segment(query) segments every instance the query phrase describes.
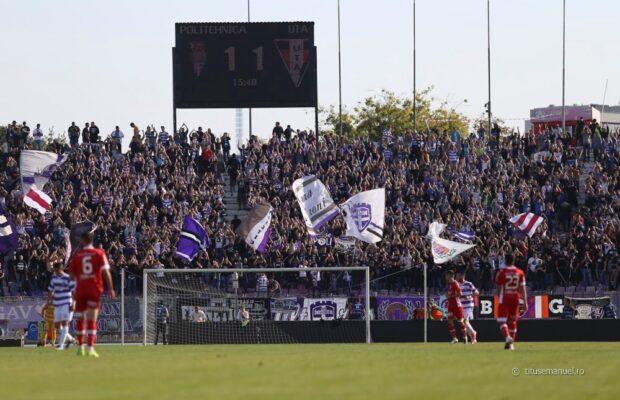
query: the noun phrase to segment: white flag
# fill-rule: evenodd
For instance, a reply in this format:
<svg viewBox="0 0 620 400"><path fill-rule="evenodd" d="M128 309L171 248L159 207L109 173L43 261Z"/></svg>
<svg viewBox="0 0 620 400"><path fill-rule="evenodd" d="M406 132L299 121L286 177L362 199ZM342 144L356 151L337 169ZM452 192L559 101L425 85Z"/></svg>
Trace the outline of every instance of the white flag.
<svg viewBox="0 0 620 400"><path fill-rule="evenodd" d="M358 193L350 198L341 206L347 226L346 236L351 236L368 243L375 243L381 241L383 237L384 220L385 212L385 189L382 188Z"/></svg>
<svg viewBox="0 0 620 400"><path fill-rule="evenodd" d="M66 156L50 152L29 150L22 150L20 157L20 169L22 185L22 193L27 194L31 186L35 185L42 190L58 167L62 165L66 160Z"/></svg>
<svg viewBox="0 0 620 400"><path fill-rule="evenodd" d="M292 189L299 203L303 217L307 227L317 231L325 224L339 213L339 209L333 201L327 189L321 181L313 175L311 175L295 180L292 185Z"/></svg>
<svg viewBox="0 0 620 400"><path fill-rule="evenodd" d="M271 205L267 204L257 204L250 212L239 226L236 231L239 236L244 239L246 243L258 252L263 253L266 251L271 231L271 225L273 209Z"/></svg>
<svg viewBox="0 0 620 400"><path fill-rule="evenodd" d="M431 248L435 264L442 264L450 261L460 254L476 246L472 244L466 244L452 241L439 237L439 234L442 233L446 226L445 224L441 224L437 222L434 222L429 225L428 235L431 239Z"/></svg>

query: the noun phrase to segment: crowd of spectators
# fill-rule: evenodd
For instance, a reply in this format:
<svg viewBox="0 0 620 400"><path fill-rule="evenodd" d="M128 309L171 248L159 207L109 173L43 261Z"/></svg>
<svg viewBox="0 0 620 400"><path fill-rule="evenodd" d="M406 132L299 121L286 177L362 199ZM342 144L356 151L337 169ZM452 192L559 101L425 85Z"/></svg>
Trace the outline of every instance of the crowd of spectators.
<svg viewBox="0 0 620 400"><path fill-rule="evenodd" d="M217 136L209 129L190 130L184 125L173 134L149 125L144 131L132 122L129 150L122 152L123 132L117 127L105 138L93 121L81 129L73 122L68 129L68 140L43 142L39 124L36 138L26 123L11 123L0 147L0 203L18 226L20 248L15 253L0 255L0 295L30 295L45 291L50 274L47 259L65 256L64 231L73 223L86 219L97 222L96 242L108 252L117 285L121 268L126 270L128 292L140 292L142 268L182 268L370 266L373 290L422 291L422 265L428 266L429 285L433 291L444 290L443 266L434 265L426 233L429 222L442 221L453 231L473 231L475 248L449 265L466 270L466 277L485 292L493 289L494 270L503 267L506 254L511 252L534 290L548 291L560 286L596 287L616 291L619 282L620 198L620 133L601 128L598 124L578 124L571 135L551 126L537 133L503 135L497 125L489 133L482 127L465 137L458 132L402 132L375 142L367 138L324 135L275 126L270 140L262 141L255 136L234 151L228 134ZM291 187L293 180L309 174L318 175L338 204L357 192L380 187L386 188L386 217L383 241L373 245L357 242L353 251L338 252L331 241L345 233L344 219L337 217L327 225L321 235L329 239L319 243L309 237ZM43 149L68 155L68 159L43 189L55 201L51 211L43 215L23 204L19 176L19 156L22 149ZM240 220L226 211L225 191L235 194L241 206L249 209L259 201L269 201L274 208L272 232L267 252L258 255L233 233ZM299 274L268 277L269 287L337 291L360 284L348 274ZM204 224L212 245L189 265L173 256L183 215L191 215ZM547 220L532 239L511 228L508 218L523 212L535 212ZM211 274L208 283L222 288L232 284L224 277L232 274ZM243 289L259 284L257 279L242 275L236 283ZM584 162L596 163L587 177L582 177Z"/></svg>

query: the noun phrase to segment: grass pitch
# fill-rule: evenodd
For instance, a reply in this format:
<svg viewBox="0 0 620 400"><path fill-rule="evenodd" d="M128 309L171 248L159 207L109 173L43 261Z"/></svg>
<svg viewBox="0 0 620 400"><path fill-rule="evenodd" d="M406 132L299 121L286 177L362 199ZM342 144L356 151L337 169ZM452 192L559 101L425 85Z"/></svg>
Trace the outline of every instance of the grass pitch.
<svg viewBox="0 0 620 400"><path fill-rule="evenodd" d="M0 349L0 398L8 400L29 399L200 399L374 399L431 399L454 398L477 399L617 399L620 392L620 343L518 343L515 352L504 351L501 343L480 343L475 345L424 344L250 345L156 346L143 347L98 346L99 359L77 358L74 348L60 353L51 349L23 348ZM583 369L583 375L528 375L525 368L540 368Z"/></svg>

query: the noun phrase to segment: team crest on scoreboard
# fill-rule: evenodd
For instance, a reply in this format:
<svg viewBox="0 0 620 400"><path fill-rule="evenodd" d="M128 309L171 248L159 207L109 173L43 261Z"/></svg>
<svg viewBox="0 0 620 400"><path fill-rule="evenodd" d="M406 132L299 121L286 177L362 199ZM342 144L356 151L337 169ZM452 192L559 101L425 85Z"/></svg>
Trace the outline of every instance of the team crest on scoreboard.
<svg viewBox="0 0 620 400"><path fill-rule="evenodd" d="M372 209L370 204L366 203L357 203L352 206L351 212L351 217L355 224L359 232L363 232L370 224L372 219Z"/></svg>
<svg viewBox="0 0 620 400"><path fill-rule="evenodd" d="M190 43L191 54L191 58L193 66L193 70L194 76L198 78L201 74L206 64L206 46L204 42L198 41L194 41Z"/></svg>
<svg viewBox="0 0 620 400"><path fill-rule="evenodd" d="M304 78L306 72L309 66L310 54L310 49L306 46L307 39L275 39L275 45L295 87L299 88Z"/></svg>

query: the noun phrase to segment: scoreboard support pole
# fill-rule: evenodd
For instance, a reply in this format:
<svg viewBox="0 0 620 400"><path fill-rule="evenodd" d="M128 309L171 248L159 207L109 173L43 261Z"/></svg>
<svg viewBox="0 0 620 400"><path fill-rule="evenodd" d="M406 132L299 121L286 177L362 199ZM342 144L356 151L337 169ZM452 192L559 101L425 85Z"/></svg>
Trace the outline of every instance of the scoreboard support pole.
<svg viewBox="0 0 620 400"><path fill-rule="evenodd" d="M314 94L315 98L315 102L314 106L315 110L315 132L317 144L318 144L319 138L319 111L318 88L318 83L315 87L315 92ZM317 50L316 45L313 49L314 66L315 70L315 75L318 68Z"/></svg>
<svg viewBox="0 0 620 400"><path fill-rule="evenodd" d="M177 131L177 111L176 106L175 91L176 93L175 86L175 49L176 48L172 47L172 72L173 76L172 78L173 86L172 103L173 111L172 109L173 123L173 136L176 135Z"/></svg>
<svg viewBox="0 0 620 400"><path fill-rule="evenodd" d="M249 108L249 139L251 139L252 135L252 108Z"/></svg>
<svg viewBox="0 0 620 400"><path fill-rule="evenodd" d="M315 131L317 143L318 143L319 137L319 109L317 104L315 107Z"/></svg>
<svg viewBox="0 0 620 400"><path fill-rule="evenodd" d="M176 107L173 106L173 134L176 134L177 130L177 111Z"/></svg>

